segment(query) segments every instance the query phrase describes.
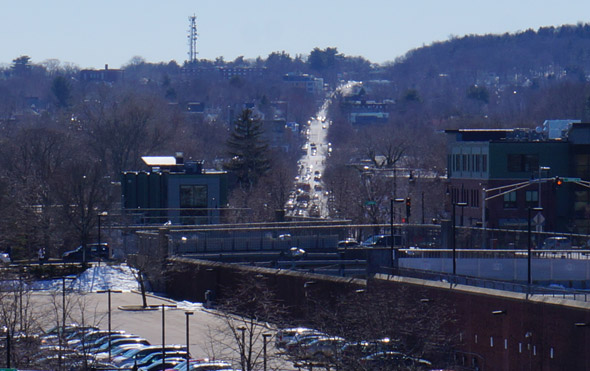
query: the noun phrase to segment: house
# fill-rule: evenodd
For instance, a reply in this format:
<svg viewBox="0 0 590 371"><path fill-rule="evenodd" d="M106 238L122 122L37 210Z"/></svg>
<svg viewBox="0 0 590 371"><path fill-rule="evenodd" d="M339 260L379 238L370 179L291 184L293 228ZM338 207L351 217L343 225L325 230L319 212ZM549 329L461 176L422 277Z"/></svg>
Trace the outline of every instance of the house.
<svg viewBox="0 0 590 371"><path fill-rule="evenodd" d="M590 191L583 184L573 181L558 185L555 178L590 180L590 124L570 120L566 125L562 122L546 121L544 126L536 129L454 129L445 131L448 136L447 158L448 188L447 212L453 204L466 203L456 221L457 225L463 224L470 226L485 224L489 228L524 229L528 227L529 208L542 208L542 211L533 211L534 215L540 212L545 223L537 230L580 233L590 233Z"/></svg>
<svg viewBox="0 0 590 371"><path fill-rule="evenodd" d="M324 92L324 82L323 78L317 78L312 75L295 73L289 73L283 76L283 82L289 86L293 88L300 89L304 89L307 93L314 94L320 94Z"/></svg>
<svg viewBox="0 0 590 371"><path fill-rule="evenodd" d="M152 224L162 224L167 223L188 225L205 224L220 224L222 217L221 211L227 203L228 192L227 187L227 172L204 170L201 162L191 161L184 161L182 152L174 156L145 156L141 158L150 171L128 171L121 174L122 193L122 208L125 213L133 216L135 223Z"/></svg>
<svg viewBox="0 0 590 371"><path fill-rule="evenodd" d="M109 69L108 64L105 64L105 68L102 70L86 69L80 71L80 78L82 81L95 82L104 82L113 83L123 81L124 77L124 70L118 69Z"/></svg>

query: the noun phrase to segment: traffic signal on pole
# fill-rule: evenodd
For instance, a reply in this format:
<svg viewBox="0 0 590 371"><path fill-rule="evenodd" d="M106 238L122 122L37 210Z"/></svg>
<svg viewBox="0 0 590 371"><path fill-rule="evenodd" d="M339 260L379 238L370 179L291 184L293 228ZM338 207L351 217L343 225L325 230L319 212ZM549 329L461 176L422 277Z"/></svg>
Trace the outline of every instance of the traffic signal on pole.
<svg viewBox="0 0 590 371"><path fill-rule="evenodd" d="M553 187L552 185L553 191L555 191L561 187L564 181L564 180L559 177L555 177L553 180Z"/></svg>
<svg viewBox="0 0 590 371"><path fill-rule="evenodd" d="M554 182L557 187L561 186L563 184L563 180L559 177L555 177L555 181Z"/></svg>
<svg viewBox="0 0 590 371"><path fill-rule="evenodd" d="M410 214L411 216L411 199L412 198L408 197L406 199L406 221L409 222Z"/></svg>

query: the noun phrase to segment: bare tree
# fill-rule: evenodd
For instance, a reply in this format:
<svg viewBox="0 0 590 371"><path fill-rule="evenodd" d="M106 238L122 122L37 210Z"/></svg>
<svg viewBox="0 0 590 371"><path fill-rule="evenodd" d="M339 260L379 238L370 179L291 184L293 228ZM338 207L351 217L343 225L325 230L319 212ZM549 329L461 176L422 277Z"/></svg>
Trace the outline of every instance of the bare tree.
<svg viewBox="0 0 590 371"><path fill-rule="evenodd" d="M221 299L218 308L224 320L221 328L214 328L210 330L211 340L211 351L213 356L230 359L239 364L241 369L245 371L261 370L265 363L268 370L280 370L283 361L279 356L274 348L270 335L274 332L272 326L281 323L285 312L283 306L275 299L274 294L267 285L266 278L262 275L244 275L229 296ZM266 342L266 355L264 345Z"/></svg>
<svg viewBox="0 0 590 371"><path fill-rule="evenodd" d="M360 289L338 297L326 297L310 291L308 299L313 307L311 322L315 327L332 335L340 336L351 342L377 342L384 339L381 350L396 351L413 359L426 359L437 365L452 365L453 348L458 340L451 330L456 319L452 307L447 303L433 298L421 297L418 292L405 288L375 288L370 290ZM341 368L352 370L365 370L368 366L359 361L362 356L361 352L343 356L344 358L334 360ZM413 369L401 363L398 368L394 365L388 366L387 370L402 370Z"/></svg>

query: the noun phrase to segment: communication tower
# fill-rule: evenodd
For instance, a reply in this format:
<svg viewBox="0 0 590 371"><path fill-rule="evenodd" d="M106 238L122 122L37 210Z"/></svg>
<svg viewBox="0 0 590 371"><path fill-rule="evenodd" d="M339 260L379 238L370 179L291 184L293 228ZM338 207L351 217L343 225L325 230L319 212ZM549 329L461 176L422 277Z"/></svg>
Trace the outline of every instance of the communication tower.
<svg viewBox="0 0 590 371"><path fill-rule="evenodd" d="M197 56L197 39L198 37L196 23L196 16L194 15L189 17L189 30L188 34L189 46L189 62L195 62L197 59L196 54Z"/></svg>

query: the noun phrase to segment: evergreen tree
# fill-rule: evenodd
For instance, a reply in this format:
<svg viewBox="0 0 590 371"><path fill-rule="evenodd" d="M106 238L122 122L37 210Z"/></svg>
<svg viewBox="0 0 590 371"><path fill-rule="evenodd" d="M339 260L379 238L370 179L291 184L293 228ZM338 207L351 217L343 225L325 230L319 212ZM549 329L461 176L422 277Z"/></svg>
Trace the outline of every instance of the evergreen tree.
<svg viewBox="0 0 590 371"><path fill-rule="evenodd" d="M258 180L270 170L270 162L267 156L268 146L262 137L263 133L262 123L259 119L254 117L250 109L244 109L240 115L234 123L234 127L227 142L228 154L230 158L229 162L225 164L225 169L232 172L236 175L239 184L243 187L250 189L256 184Z"/></svg>
<svg viewBox="0 0 590 371"><path fill-rule="evenodd" d="M57 76L53 81L51 86L51 90L57 100L58 105L60 108L64 108L68 106L71 95L71 89L70 85L65 77L61 76Z"/></svg>

